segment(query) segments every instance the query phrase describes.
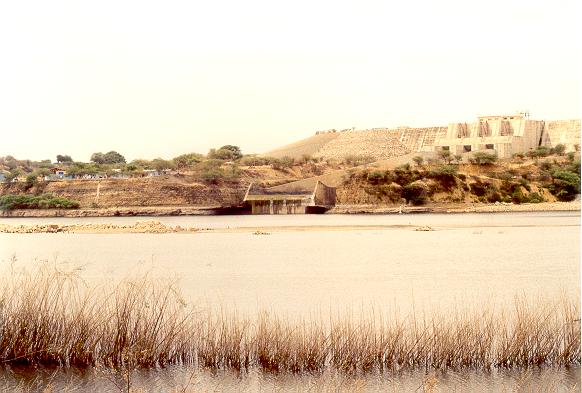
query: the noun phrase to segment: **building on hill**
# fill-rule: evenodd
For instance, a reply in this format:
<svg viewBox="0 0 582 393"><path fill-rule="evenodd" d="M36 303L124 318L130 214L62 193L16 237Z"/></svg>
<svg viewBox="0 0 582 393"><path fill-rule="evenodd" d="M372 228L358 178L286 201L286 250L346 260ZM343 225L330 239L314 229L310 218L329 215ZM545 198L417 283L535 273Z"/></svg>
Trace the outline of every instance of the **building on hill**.
<svg viewBox="0 0 582 393"><path fill-rule="evenodd" d="M322 213L335 205L336 201L336 189L333 187L329 187L318 180L313 190L306 190L300 189L283 192L275 192L258 187L253 183L250 184L244 198L244 202L250 204L251 208L252 214L297 214Z"/></svg>
<svg viewBox="0 0 582 393"><path fill-rule="evenodd" d="M539 146L554 146L560 142L556 141L556 136L552 137L548 131L548 126L553 123L540 120L531 120L526 112L514 115L479 116L475 122L469 123L449 123L446 135L436 138L432 147L434 151L443 150L449 150L453 154L459 154L483 150L495 150L500 158L506 158L517 152L526 152ZM568 141L574 137L580 138L580 123L578 119L576 132L576 121L570 125L572 129ZM574 150L574 142L566 144L567 150ZM558 131L553 134L560 134Z"/></svg>

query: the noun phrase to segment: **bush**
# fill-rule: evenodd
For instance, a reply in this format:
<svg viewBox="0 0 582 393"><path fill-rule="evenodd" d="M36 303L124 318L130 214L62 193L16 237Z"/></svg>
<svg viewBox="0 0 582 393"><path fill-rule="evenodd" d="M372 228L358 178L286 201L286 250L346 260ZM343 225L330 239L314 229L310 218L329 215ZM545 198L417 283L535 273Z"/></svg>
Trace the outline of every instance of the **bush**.
<svg viewBox="0 0 582 393"><path fill-rule="evenodd" d="M551 154L551 149L545 146L538 146L535 150L531 150L527 152L527 156L533 158L547 157L547 156Z"/></svg>
<svg viewBox="0 0 582 393"><path fill-rule="evenodd" d="M367 164L376 161L373 157L365 155L348 155L343 158L343 163L350 166L358 166Z"/></svg>
<svg viewBox="0 0 582 393"><path fill-rule="evenodd" d="M558 144L552 148L551 149L551 153L553 154L560 155L560 156L564 154L566 149L566 146L563 144Z"/></svg>
<svg viewBox="0 0 582 393"><path fill-rule="evenodd" d="M542 195L537 192L532 192L534 193L530 193L525 199L526 199L525 202L530 203L540 203L545 202L545 200Z"/></svg>
<svg viewBox="0 0 582 393"><path fill-rule="evenodd" d="M580 193L580 177L578 174L562 170L558 170L552 174L553 179L552 183L549 187L550 191L561 201L571 201L575 199L576 195Z"/></svg>
<svg viewBox="0 0 582 393"><path fill-rule="evenodd" d="M453 158L453 157L450 151L448 150L440 150L438 153L438 157L449 165Z"/></svg>
<svg viewBox="0 0 582 393"><path fill-rule="evenodd" d="M548 171L552 169L553 165L553 163L548 160L541 161L543 162L538 163L538 167L542 170Z"/></svg>
<svg viewBox="0 0 582 393"><path fill-rule="evenodd" d="M367 175L367 181L372 184L377 184L381 183L384 179L385 177L383 172L377 171L373 171Z"/></svg>
<svg viewBox="0 0 582 393"><path fill-rule="evenodd" d="M209 159L230 160L236 160L240 159L243 155L240 148L237 146L230 145L226 145L216 149L211 149L207 156Z"/></svg>
<svg viewBox="0 0 582 393"><path fill-rule="evenodd" d="M406 199L406 201L415 205L421 205L425 203L427 199L428 193L428 189L427 185L422 182L418 181L407 185L402 188L402 197Z"/></svg>
<svg viewBox="0 0 582 393"><path fill-rule="evenodd" d="M273 158L269 160L269 162L272 168L276 170L282 170L291 168L294 164L295 162L294 158L287 156L286 156L279 159L277 158Z"/></svg>
<svg viewBox="0 0 582 393"><path fill-rule="evenodd" d="M428 178L436 179L445 190L449 190L456 185L456 176L458 171L456 166L448 165L442 165L426 173Z"/></svg>
<svg viewBox="0 0 582 393"><path fill-rule="evenodd" d="M478 151L474 153L473 153L472 157L468 160L472 163L479 165L490 165L494 163L498 160L497 152Z"/></svg>
<svg viewBox="0 0 582 393"><path fill-rule="evenodd" d="M522 152L516 152L518 153L513 153L512 157L515 158L523 159L525 158L525 154Z"/></svg>
<svg viewBox="0 0 582 393"><path fill-rule="evenodd" d="M188 154L183 154L173 158L172 160L177 167L179 168L183 168L187 167L192 166L202 161L203 156L201 154L195 153L186 153Z"/></svg>
<svg viewBox="0 0 582 393"><path fill-rule="evenodd" d="M226 178L226 176L223 170L219 167L210 167L203 170L200 175L203 181L209 184L218 184L218 183Z"/></svg>
<svg viewBox="0 0 582 393"><path fill-rule="evenodd" d="M414 159L413 160L417 166L422 166L422 165L424 162L424 158L421 156L416 156L412 158Z"/></svg>
<svg viewBox="0 0 582 393"><path fill-rule="evenodd" d="M70 199L55 196L51 194L42 194L37 196L21 195L6 195L0 196L0 210L25 209L49 209L53 208L60 209L71 209L79 207L79 203Z"/></svg>

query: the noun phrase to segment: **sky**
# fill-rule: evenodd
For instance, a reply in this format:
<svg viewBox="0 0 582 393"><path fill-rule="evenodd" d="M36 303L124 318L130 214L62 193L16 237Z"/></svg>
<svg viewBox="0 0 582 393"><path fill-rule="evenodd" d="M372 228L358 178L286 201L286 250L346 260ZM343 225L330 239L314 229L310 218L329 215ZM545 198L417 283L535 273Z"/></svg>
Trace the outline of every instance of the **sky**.
<svg viewBox="0 0 582 393"><path fill-rule="evenodd" d="M528 109L534 120L580 118L582 53L579 0L527 1L502 0L330 1L194 1L139 1L19 0L0 3L0 156L12 155L20 159L56 159L56 154L67 154L79 161L88 161L92 153L116 150L129 159L171 158L189 152L203 153L226 144L239 145L244 153L261 153L313 135L315 131L330 129L443 125L455 121L471 121L479 115L506 114Z"/></svg>

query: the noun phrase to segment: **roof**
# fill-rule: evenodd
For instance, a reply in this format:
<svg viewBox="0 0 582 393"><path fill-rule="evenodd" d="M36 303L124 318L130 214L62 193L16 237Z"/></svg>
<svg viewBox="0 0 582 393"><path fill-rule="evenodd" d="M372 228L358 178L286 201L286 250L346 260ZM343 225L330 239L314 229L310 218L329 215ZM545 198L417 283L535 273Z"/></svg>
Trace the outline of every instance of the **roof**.
<svg viewBox="0 0 582 393"><path fill-rule="evenodd" d="M269 194L251 195L247 195L244 200L246 201L269 200L302 200L311 198L313 194Z"/></svg>

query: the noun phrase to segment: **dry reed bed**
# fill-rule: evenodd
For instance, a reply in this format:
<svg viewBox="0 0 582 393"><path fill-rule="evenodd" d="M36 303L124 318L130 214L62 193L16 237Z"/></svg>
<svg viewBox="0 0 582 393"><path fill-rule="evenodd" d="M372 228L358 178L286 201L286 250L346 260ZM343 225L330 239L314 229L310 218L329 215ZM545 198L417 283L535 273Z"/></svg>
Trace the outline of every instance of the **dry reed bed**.
<svg viewBox="0 0 582 393"><path fill-rule="evenodd" d="M65 272L45 265L31 273L9 271L0 276L0 363L9 364L87 367L96 366L117 369L160 367L171 364L191 364L206 368L244 370L254 367L270 372L320 372L329 367L346 373L391 370L433 369L437 370L470 368L479 369L524 367L543 365L564 366L580 364L580 300L562 299L537 305L516 298L512 311L496 310L490 307L479 311L456 312L451 314L411 315L402 318L374 313L365 317L334 316L327 320L309 319L294 322L264 312L253 319L238 316L235 312L217 312L197 310L185 302L174 284L147 277L124 281L114 287L89 287L73 272Z"/></svg>

